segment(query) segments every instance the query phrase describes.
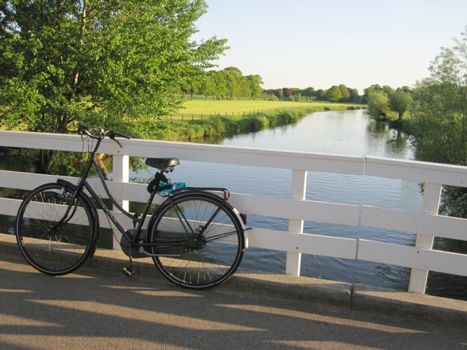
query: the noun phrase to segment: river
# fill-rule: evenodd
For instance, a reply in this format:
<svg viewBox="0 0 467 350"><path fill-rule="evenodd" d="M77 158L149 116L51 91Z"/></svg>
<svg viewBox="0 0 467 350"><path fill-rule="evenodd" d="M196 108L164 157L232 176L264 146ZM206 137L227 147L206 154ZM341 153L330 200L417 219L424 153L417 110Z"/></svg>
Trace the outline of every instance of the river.
<svg viewBox="0 0 467 350"><path fill-rule="evenodd" d="M355 111L335 112L331 111L314 113L302 119L296 124L233 137L223 140L222 145L234 146L302 151L363 156L362 155L409 159L414 159L414 150L408 137L370 119L364 109ZM308 173L307 199L356 204L365 204L416 212L420 211L422 199L419 183L363 176L356 176L311 172ZM183 161L173 174L173 181L187 181L190 186L227 186L231 191L236 192L285 197L290 195L290 183L291 171L288 170ZM309 255L303 255L301 275L319 278L366 284L398 290L407 290L409 274L409 269L388 265ZM341 225L335 225L312 222L305 222L304 232L315 233L341 237L362 238L413 246L416 235L378 229ZM271 272L283 272L285 268L285 254L270 250L250 249L245 255L242 267ZM249 218L251 226L283 230L287 230L287 220L255 216ZM133 174L139 178L147 178L151 170L144 170Z"/></svg>

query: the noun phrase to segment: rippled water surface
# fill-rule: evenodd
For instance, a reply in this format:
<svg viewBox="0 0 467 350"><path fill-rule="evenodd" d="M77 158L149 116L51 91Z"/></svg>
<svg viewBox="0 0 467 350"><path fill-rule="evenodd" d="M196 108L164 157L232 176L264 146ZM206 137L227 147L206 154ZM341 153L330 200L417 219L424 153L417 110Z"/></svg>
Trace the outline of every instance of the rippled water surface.
<svg viewBox="0 0 467 350"><path fill-rule="evenodd" d="M234 137L223 141L223 145L364 156L371 156L413 159L414 153L408 138L382 124L378 124L368 118L365 110L340 112L322 112L309 115L296 124ZM421 197L419 184L397 180L362 176L350 176L308 171L307 199L356 204L364 204L417 212L421 210ZM183 161L171 177L176 181L183 180L194 186L224 186L235 192L284 197L290 195L290 178L292 172L288 170ZM303 255L302 260L302 275L367 284L403 290L407 288L409 269L386 265L308 255ZM306 222L304 231L340 237L361 238L412 245L415 239L413 234L403 233L362 227ZM241 266L264 271L284 272L285 267L285 254L267 250L249 249ZM250 217L251 226L287 230L288 221L266 217ZM151 171L144 170L135 175L139 177L147 177Z"/></svg>

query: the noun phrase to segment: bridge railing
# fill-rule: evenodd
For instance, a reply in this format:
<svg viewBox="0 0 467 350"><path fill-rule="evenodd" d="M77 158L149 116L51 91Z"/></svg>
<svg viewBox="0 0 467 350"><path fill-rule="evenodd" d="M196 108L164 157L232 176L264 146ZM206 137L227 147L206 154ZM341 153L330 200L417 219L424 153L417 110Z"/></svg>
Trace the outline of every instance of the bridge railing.
<svg viewBox="0 0 467 350"><path fill-rule="evenodd" d="M110 140L103 141L100 152L113 155L114 180L108 183L113 194L127 208L129 201L145 202L148 197L145 184L129 183L129 156L150 157L177 157L183 160L287 169L291 170L291 196L287 198L234 193L231 198L232 204L247 214L289 219L288 232L259 228L253 228L248 234L250 247L269 249L287 252L286 274L300 275L301 254L310 254L390 264L412 268L408 291L425 293L428 271L467 276L467 255L433 249L434 236L467 241L467 219L444 216L438 213L443 184L467 188L467 167L412 161L366 157L344 156L199 144L132 139L122 141L122 149ZM416 213L365 205L325 202L305 199L307 175L308 171L391 178L418 182L424 184L422 212ZM400 231L417 235L415 246L407 246L364 239L334 237L324 234L303 233L303 221L360 226ZM0 147L11 147L82 152L82 144L79 136L58 134L0 131ZM1 170L0 175L0 187L28 190L46 182L54 181L58 176ZM0 215L15 216L20 203L18 199L0 198ZM109 227L108 221L100 214L101 227ZM126 218L116 214L124 223ZM105 192L101 189L98 193L105 196ZM118 243L114 241L114 248L118 248ZM67 178L76 182L77 178Z"/></svg>

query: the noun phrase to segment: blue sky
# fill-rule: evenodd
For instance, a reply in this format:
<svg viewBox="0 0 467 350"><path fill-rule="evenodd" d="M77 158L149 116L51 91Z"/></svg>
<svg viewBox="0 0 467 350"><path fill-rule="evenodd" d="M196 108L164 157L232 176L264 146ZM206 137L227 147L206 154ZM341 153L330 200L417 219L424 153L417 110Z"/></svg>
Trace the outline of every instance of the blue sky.
<svg viewBox="0 0 467 350"><path fill-rule="evenodd" d="M395 87L412 84L428 75L428 65L438 53L441 46L452 46L452 37L458 37L467 24L467 0L392 0L388 1L376 0L335 0L331 1L299 0L207 0L209 11L196 23L199 31L195 36L197 40L214 36L227 39L230 48L218 62L220 68L231 66L239 67L244 74L261 74L266 88L281 87L306 87L327 88L332 85L342 83L361 90L374 83L387 84Z"/></svg>

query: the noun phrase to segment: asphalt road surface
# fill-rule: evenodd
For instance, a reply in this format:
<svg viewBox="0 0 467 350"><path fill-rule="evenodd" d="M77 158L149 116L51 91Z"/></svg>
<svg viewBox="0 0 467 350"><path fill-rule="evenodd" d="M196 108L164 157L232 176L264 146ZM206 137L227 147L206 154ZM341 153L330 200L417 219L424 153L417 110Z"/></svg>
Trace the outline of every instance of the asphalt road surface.
<svg viewBox="0 0 467 350"><path fill-rule="evenodd" d="M124 277L119 271L97 271L83 268L78 273L58 278L51 278L40 274L24 263L19 256L0 257L0 349L243 349L467 349L467 326L438 324L407 317L397 317L376 313L370 313L321 304L269 297L235 290L225 287L199 292L181 289L161 279L135 275L131 278Z"/></svg>

